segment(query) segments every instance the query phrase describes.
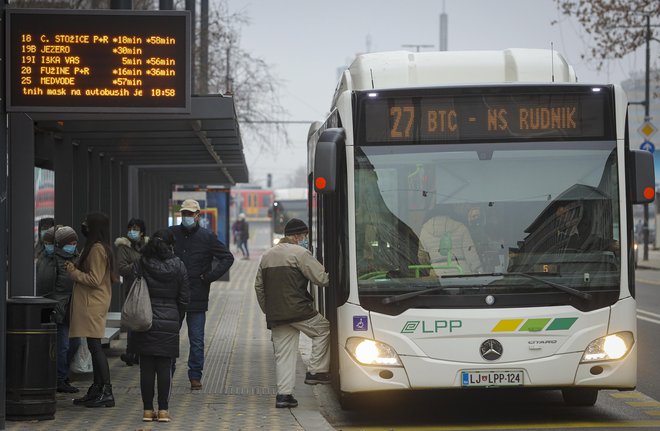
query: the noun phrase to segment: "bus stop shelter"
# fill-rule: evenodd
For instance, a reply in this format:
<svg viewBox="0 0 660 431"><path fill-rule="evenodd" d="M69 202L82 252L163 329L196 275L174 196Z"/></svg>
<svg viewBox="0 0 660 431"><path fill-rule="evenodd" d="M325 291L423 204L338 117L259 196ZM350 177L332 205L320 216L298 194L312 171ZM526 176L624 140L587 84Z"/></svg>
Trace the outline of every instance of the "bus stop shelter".
<svg viewBox="0 0 660 431"><path fill-rule="evenodd" d="M168 226L168 210L174 184L218 184L230 186L238 182L248 182L248 174L233 99L224 95L192 96L190 112L158 114L140 113L8 113L9 138L2 149L6 151L8 176L0 178L0 225L8 227L0 233L0 258L7 261L6 270L0 267L0 280L8 289L0 298L0 310L4 316L6 297L34 295L34 265L33 255L35 206L34 167L54 170L56 180L54 196L56 223L73 226L77 231L86 213L94 211L103 212L111 218L111 238L121 235L128 220L132 217L142 218L152 231ZM5 393L4 384L0 384L0 425L4 423ZM3 341L0 345L0 368L4 376L6 353ZM5 333L5 320L0 318L0 333Z"/></svg>

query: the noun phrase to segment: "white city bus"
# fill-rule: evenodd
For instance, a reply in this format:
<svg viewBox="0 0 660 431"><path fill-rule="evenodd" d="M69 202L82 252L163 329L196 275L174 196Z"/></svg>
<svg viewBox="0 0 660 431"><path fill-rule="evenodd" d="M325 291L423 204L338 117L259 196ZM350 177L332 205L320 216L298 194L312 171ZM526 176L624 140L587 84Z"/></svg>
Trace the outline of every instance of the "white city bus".
<svg viewBox="0 0 660 431"><path fill-rule="evenodd" d="M507 387L561 389L567 405L594 405L600 388L627 390L635 388L637 349L631 205L654 200L654 180L651 154L631 149L626 123L627 99L620 86L578 84L574 71L560 54L549 50L510 49L502 51L373 53L359 56L340 79L329 115L310 129L309 149L310 183L318 193L308 215L313 223L313 251L330 272L331 287L316 290L321 310L332 323L333 380L345 405L357 394L375 391Z"/></svg>

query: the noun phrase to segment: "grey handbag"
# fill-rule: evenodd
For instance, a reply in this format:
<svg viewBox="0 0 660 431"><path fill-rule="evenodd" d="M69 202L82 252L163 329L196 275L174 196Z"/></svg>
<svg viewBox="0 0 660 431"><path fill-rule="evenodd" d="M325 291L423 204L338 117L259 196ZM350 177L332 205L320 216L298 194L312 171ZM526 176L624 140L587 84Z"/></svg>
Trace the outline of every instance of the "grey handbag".
<svg viewBox="0 0 660 431"><path fill-rule="evenodd" d="M140 332L147 331L151 328L153 315L147 283L143 276L138 276L133 283L122 308L121 317L122 325L126 326L129 330Z"/></svg>

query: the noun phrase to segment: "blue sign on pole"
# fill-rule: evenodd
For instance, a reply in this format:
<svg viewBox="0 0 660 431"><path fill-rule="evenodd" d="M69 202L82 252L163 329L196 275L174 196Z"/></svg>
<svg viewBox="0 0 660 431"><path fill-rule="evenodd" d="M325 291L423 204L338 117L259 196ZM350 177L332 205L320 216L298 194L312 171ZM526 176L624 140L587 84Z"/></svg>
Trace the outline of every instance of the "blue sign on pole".
<svg viewBox="0 0 660 431"><path fill-rule="evenodd" d="M645 141L640 145L640 149L650 152L652 154L654 153L655 149L655 147L653 143L649 141Z"/></svg>

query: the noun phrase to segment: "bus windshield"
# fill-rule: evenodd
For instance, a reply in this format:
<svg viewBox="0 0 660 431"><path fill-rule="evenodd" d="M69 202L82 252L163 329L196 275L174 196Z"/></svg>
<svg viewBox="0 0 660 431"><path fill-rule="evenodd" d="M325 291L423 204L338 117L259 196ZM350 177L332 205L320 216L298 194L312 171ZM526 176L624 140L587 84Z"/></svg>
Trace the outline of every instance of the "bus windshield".
<svg viewBox="0 0 660 431"><path fill-rule="evenodd" d="M618 292L620 277L620 253L617 162L615 140L591 141L458 143L355 146L355 211L358 285L363 305L382 304L381 299L429 288L429 295L411 295L410 304L397 300L396 306L441 307L464 304L456 296L470 296L485 306L483 296L502 294L515 295L515 305L542 305L551 297L554 304L580 301L552 284L583 292ZM532 299L537 293L547 293L548 297Z"/></svg>

